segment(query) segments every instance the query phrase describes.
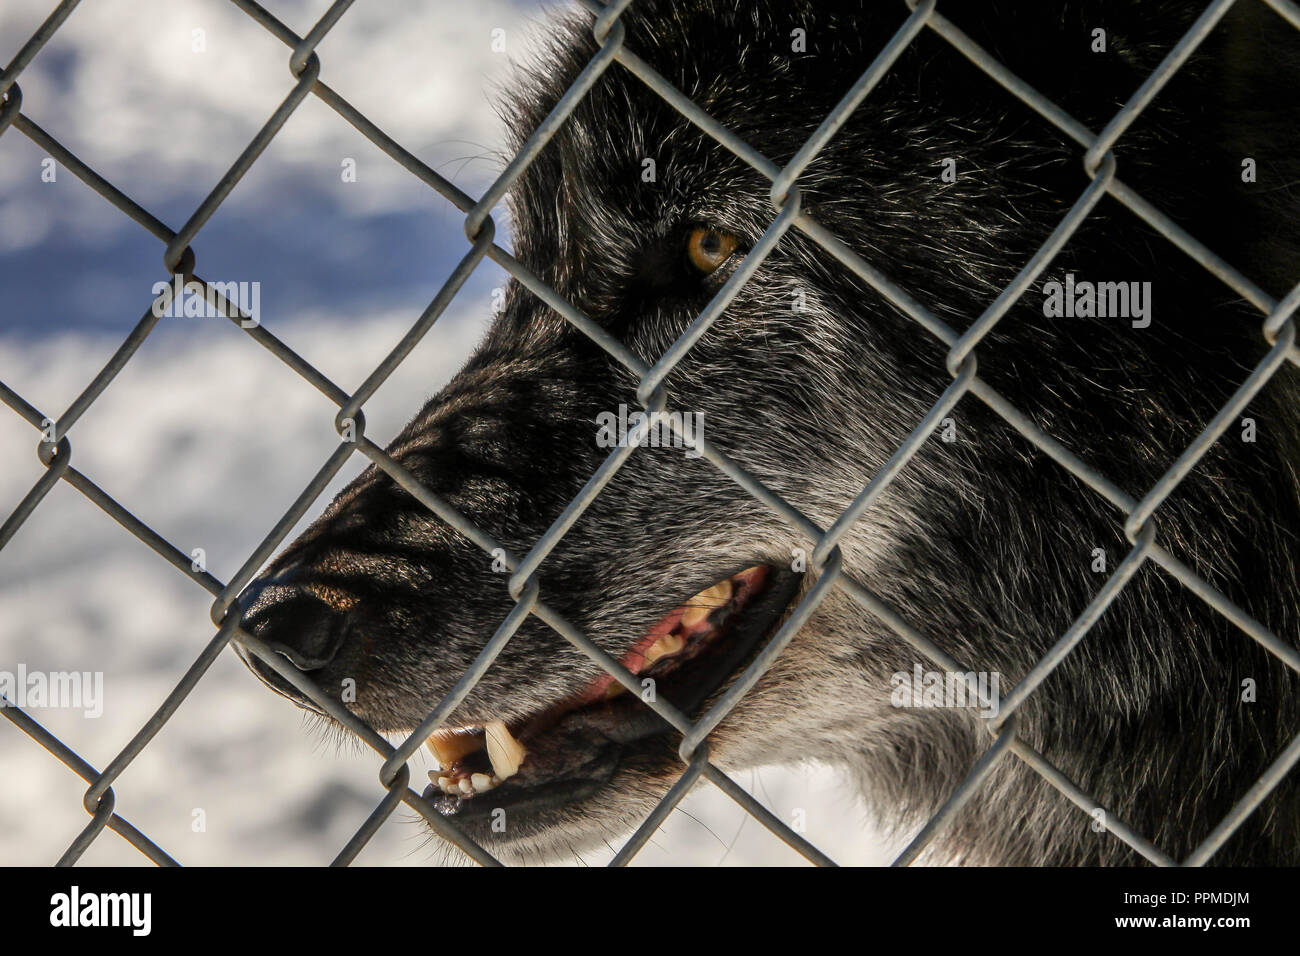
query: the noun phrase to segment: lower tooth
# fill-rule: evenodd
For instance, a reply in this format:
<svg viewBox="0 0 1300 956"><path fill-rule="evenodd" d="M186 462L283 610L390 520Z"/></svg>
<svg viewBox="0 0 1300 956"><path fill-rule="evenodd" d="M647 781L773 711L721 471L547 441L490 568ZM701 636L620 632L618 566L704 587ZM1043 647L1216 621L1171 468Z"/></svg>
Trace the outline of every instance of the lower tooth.
<svg viewBox="0 0 1300 956"><path fill-rule="evenodd" d="M491 779L488 775L480 773L474 773L470 779L472 787L475 792L483 792L492 788L493 784Z"/></svg>
<svg viewBox="0 0 1300 956"><path fill-rule="evenodd" d="M471 779L463 778L458 781L458 787L461 793L468 795L474 792L474 788L470 780Z"/></svg>

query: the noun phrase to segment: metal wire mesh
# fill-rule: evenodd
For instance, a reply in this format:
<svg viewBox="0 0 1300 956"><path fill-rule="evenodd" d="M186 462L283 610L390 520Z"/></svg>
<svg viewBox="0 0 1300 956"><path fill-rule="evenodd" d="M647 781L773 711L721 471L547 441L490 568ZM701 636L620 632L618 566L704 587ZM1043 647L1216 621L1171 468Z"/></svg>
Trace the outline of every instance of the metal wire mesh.
<svg viewBox="0 0 1300 956"><path fill-rule="evenodd" d="M203 284L236 325L247 317L195 273L194 239L298 106L311 94L325 102L388 156L462 210L470 249L406 335L354 393L347 394L261 326L240 328L340 407L334 422L344 440L229 582L214 578L72 466L69 432L133 356L159 320L152 305L102 370L63 413L53 420L0 381L0 399L42 434L37 451L45 472L0 527L2 549L60 479L66 481L167 561L215 596L210 615L218 630L158 709L103 770L94 768L20 708L6 705L0 712L88 783L83 806L92 817L58 862L73 865L106 828L113 830L159 865L177 864L161 847L117 813L113 784L166 723L231 641L266 663L379 754L383 797L334 861L351 862L401 802L417 811L437 834L483 865L499 862L411 788L408 760L463 700L527 617L534 614L631 691L640 692L634 675L543 602L535 573L572 525L639 445L634 439L615 449L526 556L507 555L514 606L468 671L404 743L395 747L241 627L236 598L352 454L359 451L443 520L490 554L498 543L434 494L364 435L363 406L441 315L479 263L488 257L640 379L636 398L650 411L669 407L663 380L714 322L784 234L796 228L945 345L952 383L888 461L828 529L822 529L702 438L697 445L703 456L807 538L819 579L752 663L700 720L692 721L665 700L647 703L681 734L682 775L616 854L611 865L626 865L702 776L812 863L835 864L709 761L709 735L759 679L833 587L841 589L927 658L948 672L970 672L846 570L837 543L903 469L961 398L971 394L1117 510L1132 549L1069 629L985 719L992 742L956 789L894 862L913 862L1004 759L1021 760L1087 814L1100 805L1017 734L1016 710L1079 643L1143 564L1153 562L1292 669L1300 672L1300 655L1158 544L1153 519L1160 506L1285 361L1300 365L1294 313L1300 302L1300 284L1278 302L1119 179L1113 148L1236 0L1214 0L1100 134L1095 134L1001 64L936 10L936 0L906 0L912 14L786 167L780 167L714 120L625 46L620 16L633 0L616 0L605 7L588 0L599 50L486 193L476 201L396 143L321 79L316 47L353 3L336 0L305 36L298 36L253 0L231 1L290 49L291 91L188 220L175 232L98 174L23 114L19 77L80 1L62 0L0 75L0 135L13 126L164 244L167 271ZM977 346L1079 228L1104 195L1113 197L1265 315L1261 333L1271 349L1192 443L1142 499L1135 499L1024 416L977 374ZM928 28L1082 147L1089 186L1019 274L964 333L959 334L802 210L798 178L919 33ZM745 260L671 348L650 367L497 244L491 212L603 73L617 62L678 112L771 182L772 221ZM1186 860L1175 861L1123 821L1108 813L1107 831L1154 864L1204 865L1300 759L1297 735ZM1290 0L1244 0L1264 3L1299 30L1300 8Z"/></svg>

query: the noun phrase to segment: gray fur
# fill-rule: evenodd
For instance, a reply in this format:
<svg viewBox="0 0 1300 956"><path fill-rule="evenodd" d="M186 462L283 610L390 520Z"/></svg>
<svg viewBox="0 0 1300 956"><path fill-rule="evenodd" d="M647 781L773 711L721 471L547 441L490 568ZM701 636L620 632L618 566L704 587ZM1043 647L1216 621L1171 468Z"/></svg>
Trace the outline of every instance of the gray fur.
<svg viewBox="0 0 1300 956"><path fill-rule="evenodd" d="M1078 150L927 30L800 180L811 214L943 319L964 330L1012 279L1086 186ZM1021 711L1021 734L1082 788L1176 859L1186 857L1300 729L1296 675L1150 563ZM667 382L673 408L705 413L708 438L819 525L829 527L948 386L943 347L805 238L792 231ZM956 407L957 442L932 439L841 543L847 570L968 668L1000 672L1005 691L1043 656L1106 581L1090 570L1093 548L1105 548L1112 570L1128 551L1120 515L969 396ZM1046 274L1154 282L1153 327L1134 331L1125 321L1044 319L1039 282L979 348L980 373L1038 424L1138 498L1160 477L1267 349L1256 312L1112 200L1105 200ZM772 219L767 183L614 65L512 192L515 254L648 363L670 347L717 287L678 276L682 229L705 223L754 242ZM334 694L345 676L358 680L357 714L382 731L412 730L468 667L513 605L489 559L373 467L341 494L256 586L249 622ZM502 315L465 369L415 417L388 449L409 471L518 555L526 553L606 457L594 442L596 414L633 402L636 381L514 281ZM1240 4L1117 148L1120 176L1278 297L1298 279L1296 45L1264 6ZM890 675L926 661L881 622L837 590L710 740L714 761L726 769L814 759L847 768L881 824L910 832L942 805L990 742L974 712L891 707ZM811 544L707 463L672 449L640 448L540 569L542 597L616 657L671 607L728 573L762 561L782 565ZM904 3L644 2L625 13L629 46L690 97L774 161L785 164L907 15ZM1286 642L1297 643L1297 374L1289 364L1251 406L1260 438L1246 445L1232 429L1156 515L1159 541ZM1178 0L1014 4L944 2L942 11L1093 130L1103 128L1203 6ZM942 836L929 861L974 864L1121 864L1137 857L1019 761L1008 758ZM641 822L682 770L673 736L627 760L592 797L515 819L504 836L470 827L491 851L510 859L539 860L611 840ZM598 670L541 622L530 618L452 722L522 719L582 687ZM585 15L558 29L549 54L524 72L507 112L522 142L596 50ZM1288 779L1214 859L1221 863L1300 863L1300 801ZM1257 157L1261 183L1240 182L1240 156ZM1108 29L1110 53L1089 52L1091 27ZM342 645L317 667L310 652L341 633ZM940 184L939 161L957 158L959 182ZM789 32L807 29L808 54L790 53ZM640 182L642 158L657 159L657 183ZM1241 702L1243 679L1257 682L1258 701ZM791 312L792 289L806 292L806 311Z"/></svg>

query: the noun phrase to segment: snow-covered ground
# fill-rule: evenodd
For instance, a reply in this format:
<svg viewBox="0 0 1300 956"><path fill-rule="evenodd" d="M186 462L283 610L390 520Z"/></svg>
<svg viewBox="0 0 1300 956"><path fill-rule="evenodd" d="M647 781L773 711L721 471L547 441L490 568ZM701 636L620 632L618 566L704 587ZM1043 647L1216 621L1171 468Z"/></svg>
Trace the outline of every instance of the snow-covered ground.
<svg viewBox="0 0 1300 956"><path fill-rule="evenodd" d="M345 390L355 388L411 324L464 249L457 213L372 148L327 108L309 99L194 244L207 278L262 280L264 324ZM335 447L334 406L235 327L219 319L166 319L71 433L74 466L185 553L201 547L216 577L229 580ZM290 86L286 50L230 4L182 0L102 0L82 6L23 76L24 111L174 228L183 221ZM115 786L118 811L186 865L328 863L382 796L374 752L326 740L227 651ZM214 633L207 614L212 598L65 483L59 483L0 554L0 670L103 672L104 714L36 707L32 715L94 765L104 767L154 711ZM0 138L0 380L50 416L61 413L102 366L141 314L161 273L161 246L68 174L40 182L40 151L13 129ZM447 13L444 4L361 0L322 46L323 77L394 136L474 193L500 168L486 157L502 136L486 92L505 75L505 59L489 50L492 28L526 39L534 6L486 0ZM85 824L82 781L6 720L0 725L0 863L39 864L55 861ZM451 375L479 337L499 273L487 266L366 408L369 435L384 441ZM803 809L809 839L842 863L877 863L889 859L852 795L830 768L766 769L736 776L785 821ZM639 864L795 863L800 858L708 785L692 794L637 859ZM41 475L36 430L0 406L0 516L7 516ZM427 865L444 859L404 807L361 854L360 864ZM0 63L7 61L53 5L45 0L7 0L0 14ZM145 858L109 832L84 855L85 863L132 864ZM267 6L302 33L328 3L302 0ZM359 157L360 182L341 189L338 157ZM359 456L348 465L307 517L363 467ZM192 50L195 29L204 29L207 56Z"/></svg>

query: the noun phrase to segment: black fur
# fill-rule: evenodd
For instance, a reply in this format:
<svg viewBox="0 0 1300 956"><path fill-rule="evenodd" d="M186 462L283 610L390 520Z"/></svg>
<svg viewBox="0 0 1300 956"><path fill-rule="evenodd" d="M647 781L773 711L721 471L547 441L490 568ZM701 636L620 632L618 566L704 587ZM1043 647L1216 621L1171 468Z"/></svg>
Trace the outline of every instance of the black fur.
<svg viewBox="0 0 1300 956"><path fill-rule="evenodd" d="M1111 198L1107 199L977 350L980 375L1050 434L1138 499L1155 483L1267 351L1260 313ZM954 328L967 329L1031 257L1087 185L1080 149L926 29L800 179L806 207L818 221ZM1021 709L1020 734L1104 807L1178 860L1188 855L1300 729L1296 674L1149 561L1083 641ZM708 438L824 528L849 504L946 389L945 347L793 229L667 382L673 408L704 412ZM1120 514L969 395L955 408L956 442L931 439L842 544L848 571L970 669L1000 672L1005 691L1041 658L1107 580L1089 567L1101 547L1112 570L1129 550ZM651 363L703 308L724 276L697 278L680 264L688 229L708 224L753 243L774 217L765 181L614 64L512 191L513 249L527 266ZM382 730L411 730L460 676L513 605L489 558L371 467L270 568L248 622L297 658L328 691L356 678L355 712ZM1119 177L1278 298L1300 278L1299 34L1261 3L1242 0L1115 148ZM504 311L468 365L400 434L389 450L412 473L518 555L526 553L608 455L594 443L596 415L634 401L636 379L515 282ZM990 740L971 712L891 708L889 675L926 661L875 618L837 591L711 740L714 761L728 768L815 758L849 768L881 824L914 829L956 788ZM783 565L808 542L707 463L666 448L639 448L540 570L542 597L616 657L668 609L725 574L761 560ZM908 15L904 2L636 2L624 16L628 46L700 106L779 165L788 161ZM1155 516L1158 541L1291 646L1300 632L1295 599L1300 523L1296 369L1288 363L1249 408L1259 438L1246 444L1234 425ZM993 54L1095 132L1125 103L1205 5L1182 0L944 1L939 9ZM932 860L979 863L1131 863L1137 856L1017 760L1009 758L943 834ZM505 835L471 827L491 851L526 860L588 845L636 825L681 770L672 735L625 758L612 778L570 805L515 814ZM582 687L597 669L537 619L530 618L452 722L520 719ZM541 59L524 70L508 114L522 143L596 51L587 15L574 15ZM1042 284L1070 272L1088 280L1153 282L1153 321L1044 318ZM1300 804L1293 778L1278 789L1214 858L1214 863L1300 863ZM1242 158L1258 161L1258 183L1241 182ZM1108 53L1090 51L1095 27L1107 30ZM957 182L940 182L943 159L957 160ZM792 29L806 30L807 52L791 52ZM1242 702L1243 679L1257 682L1257 702ZM657 181L642 182L643 159L656 160ZM794 289L805 292L806 311L790 310Z"/></svg>

